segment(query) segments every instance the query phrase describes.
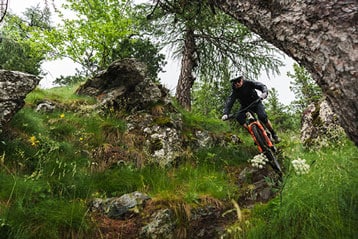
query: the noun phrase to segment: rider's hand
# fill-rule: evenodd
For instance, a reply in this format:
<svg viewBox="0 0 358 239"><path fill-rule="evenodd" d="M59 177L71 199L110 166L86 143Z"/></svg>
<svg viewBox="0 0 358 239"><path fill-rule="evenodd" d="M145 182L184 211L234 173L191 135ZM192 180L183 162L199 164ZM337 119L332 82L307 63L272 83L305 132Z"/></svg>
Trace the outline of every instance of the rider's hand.
<svg viewBox="0 0 358 239"><path fill-rule="evenodd" d="M260 96L261 99L263 100L267 98L268 94L265 92L264 94L263 92Z"/></svg>
<svg viewBox="0 0 358 239"><path fill-rule="evenodd" d="M226 114L224 115L223 115L221 119L224 121L228 119L229 118L227 114Z"/></svg>

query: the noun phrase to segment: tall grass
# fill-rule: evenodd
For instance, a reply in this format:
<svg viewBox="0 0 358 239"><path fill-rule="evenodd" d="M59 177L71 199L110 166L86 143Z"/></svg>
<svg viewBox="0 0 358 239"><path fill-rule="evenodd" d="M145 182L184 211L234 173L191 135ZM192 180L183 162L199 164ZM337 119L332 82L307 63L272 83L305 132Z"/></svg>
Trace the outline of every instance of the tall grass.
<svg viewBox="0 0 358 239"><path fill-rule="evenodd" d="M212 164L202 164L198 167L189 163L184 163L178 167L166 170L156 167L148 167L142 170L141 175L143 181L143 185L151 194L160 199L165 200L172 200L174 199L183 201L187 203L196 203L202 196L208 196L219 199L230 198L238 189L230 183L224 170L213 167Z"/></svg>
<svg viewBox="0 0 358 239"><path fill-rule="evenodd" d="M358 182L358 149L351 142L340 148L329 148L314 152L297 152L297 157L306 159L306 161L311 163L311 168L309 173L304 175L296 175L292 170L286 180L281 196L272 201L266 205L258 206L253 210L252 217L246 221L246 225L250 225L247 229L245 233L241 234L239 238L283 238L332 238L336 239L355 238L358 234L358 202L357 198L358 194L357 188Z"/></svg>

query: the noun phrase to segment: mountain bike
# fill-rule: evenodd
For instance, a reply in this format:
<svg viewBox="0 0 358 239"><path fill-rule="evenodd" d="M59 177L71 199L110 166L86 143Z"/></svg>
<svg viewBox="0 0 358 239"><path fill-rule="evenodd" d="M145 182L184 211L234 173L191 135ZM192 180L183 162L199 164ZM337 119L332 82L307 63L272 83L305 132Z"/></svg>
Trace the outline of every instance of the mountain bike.
<svg viewBox="0 0 358 239"><path fill-rule="evenodd" d="M274 142L272 136L270 132L260 120L259 121L254 112L250 111L250 107L251 107L261 101L261 99L258 99L253 102L243 109L241 109L238 113L246 111L246 122L247 128L257 147L259 152L264 154L268 160L270 165L277 174L281 177L283 176L283 172L279 163L277 159L276 154L277 150L273 143ZM230 115L229 118L233 119L235 115Z"/></svg>

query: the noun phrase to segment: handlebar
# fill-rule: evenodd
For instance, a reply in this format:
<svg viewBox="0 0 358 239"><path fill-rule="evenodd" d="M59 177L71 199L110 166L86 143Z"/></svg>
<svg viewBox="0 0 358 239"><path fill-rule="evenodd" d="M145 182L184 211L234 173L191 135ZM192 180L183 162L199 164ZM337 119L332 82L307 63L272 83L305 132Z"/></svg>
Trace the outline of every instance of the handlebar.
<svg viewBox="0 0 358 239"><path fill-rule="evenodd" d="M242 109L237 113L240 113L247 110L252 106L256 104L262 100L263 99L259 98L249 104L248 106L243 109ZM235 117L235 114L229 114L228 117L228 119L231 119Z"/></svg>
<svg viewBox="0 0 358 239"><path fill-rule="evenodd" d="M245 108L240 110L239 112L242 112L247 110L252 106L255 104L256 104L262 100L263 99L259 98L257 99L251 103L246 107Z"/></svg>

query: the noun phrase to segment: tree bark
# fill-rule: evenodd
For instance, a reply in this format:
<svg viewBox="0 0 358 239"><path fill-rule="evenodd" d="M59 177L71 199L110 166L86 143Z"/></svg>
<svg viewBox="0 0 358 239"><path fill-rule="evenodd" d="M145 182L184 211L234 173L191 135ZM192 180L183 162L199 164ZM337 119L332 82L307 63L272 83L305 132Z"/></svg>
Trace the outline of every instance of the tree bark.
<svg viewBox="0 0 358 239"><path fill-rule="evenodd" d="M196 50L196 47L194 33L192 29L188 28L185 34L184 45L181 63L181 69L176 90L176 97L180 105L190 112L191 108L191 89L195 80L195 78L192 73L197 65L195 54Z"/></svg>
<svg viewBox="0 0 358 239"><path fill-rule="evenodd" d="M3 21L5 16L7 12L8 6L8 0L0 0L0 24Z"/></svg>
<svg viewBox="0 0 358 239"><path fill-rule="evenodd" d="M358 81L358 52L357 48L358 38L357 34L358 10L358 4L357 0L282 0L210 0L213 4L245 25L251 30L286 53L307 69L321 88L332 108L340 118L341 125L358 147L358 105L357 101Z"/></svg>

